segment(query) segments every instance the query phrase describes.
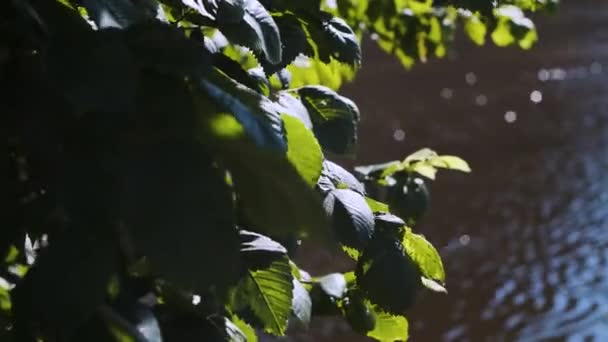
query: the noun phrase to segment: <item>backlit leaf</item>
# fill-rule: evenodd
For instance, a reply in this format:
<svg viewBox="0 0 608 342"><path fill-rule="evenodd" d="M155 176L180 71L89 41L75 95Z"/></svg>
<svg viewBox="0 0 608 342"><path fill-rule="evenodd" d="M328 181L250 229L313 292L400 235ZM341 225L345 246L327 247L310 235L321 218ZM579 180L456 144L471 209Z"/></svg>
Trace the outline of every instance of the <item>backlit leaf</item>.
<svg viewBox="0 0 608 342"><path fill-rule="evenodd" d="M414 234L410 228L407 228L403 238L403 245L407 253L419 267L423 276L430 279L440 282L445 282L445 273L442 261L436 249L422 235Z"/></svg>
<svg viewBox="0 0 608 342"><path fill-rule="evenodd" d="M380 311L376 313L376 323L375 328L367 333L368 336L380 342L384 342L407 341L409 336L408 329L408 321L404 316L398 315L394 315Z"/></svg>
<svg viewBox="0 0 608 342"><path fill-rule="evenodd" d="M304 181L312 187L316 184L321 174L323 163L323 155L320 147L312 131L306 128L302 121L294 117L287 115L283 115L282 118L287 140L288 149L287 150L287 156L289 160L294 166Z"/></svg>

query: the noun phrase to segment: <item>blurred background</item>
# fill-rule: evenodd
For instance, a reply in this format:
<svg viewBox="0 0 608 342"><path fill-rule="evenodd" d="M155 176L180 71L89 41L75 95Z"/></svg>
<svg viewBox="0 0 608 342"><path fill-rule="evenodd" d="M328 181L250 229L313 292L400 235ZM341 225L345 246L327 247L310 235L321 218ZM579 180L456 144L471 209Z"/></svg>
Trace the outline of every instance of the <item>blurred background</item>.
<svg viewBox="0 0 608 342"><path fill-rule="evenodd" d="M458 39L451 58L416 65L408 72L394 58L383 53L370 41L364 42L364 66L353 83L343 87L342 92L358 104L363 116L357 160L340 161L348 166L400 159L421 147L430 147L441 153L458 155L469 161L473 169L473 174L442 172L431 186L432 203L430 213L416 228L440 249L446 269L449 295L423 295L409 316L411 341L608 341L608 0L564 0L554 15L540 15L536 19L540 42L529 52L515 48L475 47L465 39ZM302 341L366 341L349 332L347 324L331 320L317 320L312 334L294 337ZM299 262L316 274L351 269L346 258L319 252L316 258Z"/></svg>

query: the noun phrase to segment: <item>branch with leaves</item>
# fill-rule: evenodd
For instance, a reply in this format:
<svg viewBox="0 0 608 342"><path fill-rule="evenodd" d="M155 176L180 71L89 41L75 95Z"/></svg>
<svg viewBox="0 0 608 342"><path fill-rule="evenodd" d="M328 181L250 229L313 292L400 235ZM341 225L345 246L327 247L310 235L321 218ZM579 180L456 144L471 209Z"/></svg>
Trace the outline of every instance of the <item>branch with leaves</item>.
<svg viewBox="0 0 608 342"><path fill-rule="evenodd" d="M470 172L465 160L423 149L399 161L355 168L354 174L331 161L331 156L352 156L355 150L360 113L355 103L335 92L344 81L352 80L361 63L360 37L367 32L385 50L396 55L407 67L432 55L443 56L458 21L472 40L482 45L488 33L497 45L517 44L528 49L537 36L526 14L550 6L554 1L520 1L340 0L336 2L313 0L9 0L0 11L0 71L9 147L8 216L0 233L0 340L5 341L256 341L260 332L281 336L298 329L306 329L313 315L342 315L355 331L381 341L405 341L409 335L406 314L420 291L446 292L444 268L437 250L413 229L429 207L428 183L440 168ZM351 272L312 277L293 262L299 243L313 240L347 253L356 265Z"/></svg>

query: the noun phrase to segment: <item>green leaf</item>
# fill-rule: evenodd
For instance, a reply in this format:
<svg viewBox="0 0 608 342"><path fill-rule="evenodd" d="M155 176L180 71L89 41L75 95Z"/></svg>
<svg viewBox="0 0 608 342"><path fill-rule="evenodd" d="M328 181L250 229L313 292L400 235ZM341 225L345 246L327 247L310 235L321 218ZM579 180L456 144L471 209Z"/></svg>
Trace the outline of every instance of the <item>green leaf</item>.
<svg viewBox="0 0 608 342"><path fill-rule="evenodd" d="M369 197L364 198L366 201L373 213L388 213L389 211L389 206L386 204L375 200Z"/></svg>
<svg viewBox="0 0 608 342"><path fill-rule="evenodd" d="M407 227L403 238L403 245L407 253L418 266L423 276L430 279L443 283L445 280L445 273L442 261L436 249L422 235L414 234L410 228Z"/></svg>
<svg viewBox="0 0 608 342"><path fill-rule="evenodd" d="M434 151L428 148L423 148L411 154L405 158L404 163L405 164L407 164L419 161L428 161L438 156L438 154Z"/></svg>
<svg viewBox="0 0 608 342"><path fill-rule="evenodd" d="M243 135L243 128L232 116L225 114L217 114L202 122L200 138L215 149L218 159L228 168L237 195L240 209L250 224L257 229L273 234L282 235L289 232L297 233L297 238L310 237L320 242L328 242L328 223L317 194L305 183L284 154L275 153L257 147ZM209 110L209 103L199 103L199 110ZM222 129L218 130L216 126L229 127L226 132Z"/></svg>
<svg viewBox="0 0 608 342"><path fill-rule="evenodd" d="M446 155L442 155L431 159L430 162L434 167L460 171L465 172L471 172L471 169L467 162L461 158L456 156Z"/></svg>
<svg viewBox="0 0 608 342"><path fill-rule="evenodd" d="M254 328L252 327L247 323L239 317L233 314L232 319L232 323L237 327L238 327L245 337L245 341L248 342L257 342L258 340L257 335Z"/></svg>
<svg viewBox="0 0 608 342"><path fill-rule="evenodd" d="M315 58L310 58L306 56L299 55L292 64L288 65L287 70L292 74L291 83L291 87L295 88L312 85L319 85L327 87L333 90L338 90L344 82L352 81L357 71L352 67L332 59L329 63L324 63Z"/></svg>
<svg viewBox="0 0 608 342"><path fill-rule="evenodd" d="M315 134L321 145L325 149L338 154L346 154L352 152L357 139L357 128L360 115L357 106L349 99L340 95L328 88L320 86L307 86L296 90L303 103L307 109L312 120Z"/></svg>
<svg viewBox="0 0 608 342"><path fill-rule="evenodd" d="M499 46L507 46L516 42L524 49L529 49L536 42L537 38L536 29L534 24L530 19L526 17L522 9L514 5L503 5L496 8L494 11L497 21L496 27L492 33L492 38L495 44Z"/></svg>
<svg viewBox="0 0 608 342"><path fill-rule="evenodd" d="M287 157L298 172L304 181L312 187L316 184L320 176L323 165L323 155L320 147L313 133L298 119L292 116L287 115L283 115L282 118L287 140Z"/></svg>
<svg viewBox="0 0 608 342"><path fill-rule="evenodd" d="M255 264L246 265L247 269L246 274L237 285L235 298L233 306L239 309L245 304L261 322L265 331L274 335L281 336L285 334L288 319L291 312L293 296L293 278L288 258L284 255L279 255L267 252L264 246L256 250L248 250L243 252L243 260L247 262L254 255L256 260ZM260 265L260 261L265 262Z"/></svg>
<svg viewBox="0 0 608 342"><path fill-rule="evenodd" d="M310 323L311 318L312 306L312 302L310 296L308 292L301 282L294 278L293 281L293 291L292 310L293 314L300 326L307 329Z"/></svg>
<svg viewBox="0 0 608 342"><path fill-rule="evenodd" d="M408 321L404 316L398 315L394 315L380 311L376 312L376 323L375 328L367 333L368 336L382 342L407 341L409 336L408 331Z"/></svg>
<svg viewBox="0 0 608 342"><path fill-rule="evenodd" d="M249 342L249 340L244 331L242 331L240 326L236 324L231 320L226 317L223 317L225 330L226 340L230 342ZM253 330L249 325L248 327Z"/></svg>
<svg viewBox="0 0 608 342"><path fill-rule="evenodd" d="M325 209L328 216L332 217L332 228L338 240L345 246L354 248L358 250L362 250L366 247L374 232L374 216L363 196L349 189L337 189L330 192L326 197L323 203Z"/></svg>
<svg viewBox="0 0 608 342"><path fill-rule="evenodd" d="M0 277L0 317L3 315L8 315L10 312L12 307L12 303L10 295L10 291L13 289L13 284L11 284L7 281L4 278Z"/></svg>
<svg viewBox="0 0 608 342"><path fill-rule="evenodd" d="M484 45L487 32L487 28L485 24L481 21L477 15L468 12L464 20L465 22L464 29L469 37L475 44L480 45Z"/></svg>
<svg viewBox="0 0 608 342"><path fill-rule="evenodd" d="M237 23L219 23L219 29L228 39L232 43L250 48L256 53L263 55L268 62L272 64L277 64L281 62L282 54L282 48L279 30L274 20L270 14L258 0L244 0L244 8L245 12L241 21Z"/></svg>
<svg viewBox="0 0 608 342"><path fill-rule="evenodd" d="M430 179L433 180L436 178L437 169L432 165L429 164L431 163L423 162L417 162L412 165L409 169L413 172L420 174L420 175Z"/></svg>

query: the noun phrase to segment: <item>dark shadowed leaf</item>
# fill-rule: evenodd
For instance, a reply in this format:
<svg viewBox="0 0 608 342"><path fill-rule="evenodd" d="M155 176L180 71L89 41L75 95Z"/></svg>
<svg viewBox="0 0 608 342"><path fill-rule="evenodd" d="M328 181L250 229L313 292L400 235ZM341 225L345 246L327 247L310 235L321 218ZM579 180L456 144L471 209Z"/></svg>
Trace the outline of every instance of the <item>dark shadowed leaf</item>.
<svg viewBox="0 0 608 342"><path fill-rule="evenodd" d="M87 10L90 17L96 24L99 29L112 28L124 29L137 22L146 19L154 18L155 12L147 13L140 8L137 7L132 1L126 0L83 0L82 3ZM148 1L142 1L143 4Z"/></svg>
<svg viewBox="0 0 608 342"><path fill-rule="evenodd" d="M283 134L282 122L279 113L274 105L269 99L249 88L228 77L217 69L210 74L209 78L201 80L200 85L217 104L217 106L233 114L243 127L254 142L260 146L283 151L287 149L286 143Z"/></svg>
<svg viewBox="0 0 608 342"><path fill-rule="evenodd" d="M348 292L348 297L344 304L344 316L354 331L364 335L376 327L376 314L374 311L372 306L369 301L365 299L363 293L359 290L353 289Z"/></svg>
<svg viewBox="0 0 608 342"><path fill-rule="evenodd" d="M126 32L126 39L130 50L138 67L143 69L152 68L164 73L171 73L183 76L201 76L205 74L210 70L211 58L210 51L202 44L192 39L185 36L183 32L176 28L159 22L154 21L133 25Z"/></svg>
<svg viewBox="0 0 608 342"><path fill-rule="evenodd" d="M374 232L374 216L363 196L349 189L337 189L330 192L326 197L323 203L327 215L331 217L333 230L339 242L348 247L351 247L361 251L366 247Z"/></svg>
<svg viewBox="0 0 608 342"><path fill-rule="evenodd" d="M400 314L413 305L418 290L422 286L418 267L404 250L400 241L396 239L390 234L384 234L377 232L357 262L356 271L357 283L373 304L390 313Z"/></svg>
<svg viewBox="0 0 608 342"><path fill-rule="evenodd" d="M406 224L403 219L399 217L392 214L383 212L377 213L375 211L375 227L377 230L381 230L387 233L396 232L405 226Z"/></svg>
<svg viewBox="0 0 608 342"><path fill-rule="evenodd" d="M263 55L266 60L272 64L280 63L282 55L282 48L279 30L274 20L268 11L256 0L244 0L244 8L245 12L241 21L237 23L219 23L219 29L232 43L250 48L258 54Z"/></svg>
<svg viewBox="0 0 608 342"><path fill-rule="evenodd" d="M327 44L331 46L333 51L331 56L337 60L345 63L357 66L361 64L361 50L356 36L352 30L343 19L336 17L332 17L322 24L328 40Z"/></svg>
<svg viewBox="0 0 608 342"><path fill-rule="evenodd" d="M238 264L238 234L235 227L232 194L224 179L222 171L213 166L213 161L201 146L193 142L164 142L157 144L149 144L132 151L124 166L123 192L121 198L122 212L131 234L137 250L148 257L153 269L163 277L191 290L205 290L212 285L222 291L235 281Z"/></svg>
<svg viewBox="0 0 608 342"><path fill-rule="evenodd" d="M241 125L229 114L217 114L202 123L201 139L214 148L218 158L229 171L237 194L240 209L247 220L255 229L271 234L280 236L290 232L296 233L298 238L308 236L319 241L327 241L328 235L327 220L317 194L302 179L287 159L285 154L272 152L258 147L247 138ZM207 114L212 104L201 98L200 111Z"/></svg>
<svg viewBox="0 0 608 342"><path fill-rule="evenodd" d="M281 108L277 110L279 110L283 113L296 117L302 121L306 128L311 129L313 128L313 124L306 108L299 99L290 93L286 91L280 91L275 94L276 98L276 104Z"/></svg>
<svg viewBox="0 0 608 342"><path fill-rule="evenodd" d="M72 35L71 39L67 36L63 39L54 39L49 47L46 61L51 81L72 105L76 112L126 112L135 109L134 99L136 90L135 65L131 53L120 32L112 31L98 31L86 36Z"/></svg>
<svg viewBox="0 0 608 342"><path fill-rule="evenodd" d="M323 166L322 175L328 177L336 188L349 189L354 191L362 195L365 195L365 190L362 184L349 172L337 164L328 160L324 160Z"/></svg>
<svg viewBox="0 0 608 342"><path fill-rule="evenodd" d="M352 151L357 139L357 127L360 116L357 106L349 99L340 95L328 88L320 86L306 86L296 90L308 111L314 126L314 132L323 148L338 154L345 154Z"/></svg>
<svg viewBox="0 0 608 342"><path fill-rule="evenodd" d="M292 13L287 12L287 13L276 14L273 17L280 31L280 35L282 48L282 57L280 63L269 63L262 59L261 63L266 73L270 75L284 68L295 60L298 55L302 54L310 56L314 56L314 50L307 38L306 23Z"/></svg>
<svg viewBox="0 0 608 342"><path fill-rule="evenodd" d="M13 306L16 334L22 338L34 332L34 326L40 327L43 332L58 336L70 336L76 328L94 314L96 308L104 301L106 294L106 284L118 266L118 252L116 244L110 239L87 235L86 227L77 227L60 238L56 238L46 251L38 257L37 262L28 272L24 279L12 292ZM61 276L58 276L57 270L61 270Z"/></svg>
<svg viewBox="0 0 608 342"><path fill-rule="evenodd" d="M265 94L268 86L259 80L257 73L254 76L253 72L244 70L240 63L225 55L220 53L215 53L213 56L213 65L224 73L229 77L234 80L252 89L261 94Z"/></svg>
<svg viewBox="0 0 608 342"><path fill-rule="evenodd" d="M218 0L217 3L217 14L216 16L217 20L226 23L234 23L238 22L242 20L245 13L245 0Z"/></svg>

